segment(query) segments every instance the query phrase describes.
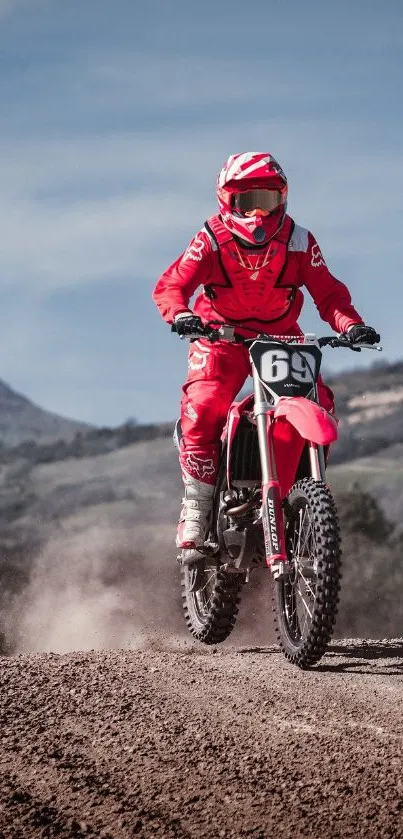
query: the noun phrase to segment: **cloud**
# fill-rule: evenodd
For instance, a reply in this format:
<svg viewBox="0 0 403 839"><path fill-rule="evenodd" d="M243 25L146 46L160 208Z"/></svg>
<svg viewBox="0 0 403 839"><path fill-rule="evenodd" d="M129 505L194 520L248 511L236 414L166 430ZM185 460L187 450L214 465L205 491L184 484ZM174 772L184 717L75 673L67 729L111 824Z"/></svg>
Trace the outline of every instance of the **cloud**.
<svg viewBox="0 0 403 839"><path fill-rule="evenodd" d="M108 277L152 277L161 270L170 250L172 259L207 215L215 210L214 180L216 172L228 152L269 136L275 140L275 150L290 178L290 209L301 223L313 228L335 258L371 257L382 251L389 251L384 232L397 231L400 195L403 187L403 156L401 151L370 153L330 121L321 125L320 139L315 139L315 127L312 121L267 120L238 127L236 147L233 141L234 131L221 123L213 128L189 128L179 134L167 127L162 144L159 132L117 133L76 138L70 142L52 141L21 142L8 147L4 141L0 144L2 193L0 197L0 219L3 241L0 265L1 283L29 288L34 295L100 281ZM382 171L382 177L372 177L372 171ZM298 129L298 146L293 140Z"/></svg>
<svg viewBox="0 0 403 839"><path fill-rule="evenodd" d="M331 109L326 84L316 74L307 85L307 70L298 74L299 58L290 51L286 73L273 62L252 55L246 64L224 54L200 57L197 37L192 55L161 53L140 45L135 52L126 46L117 51L114 40L102 51L94 38L86 45L78 39L74 49L62 52L57 61L45 51L41 60L32 61L23 79L28 83L29 102L17 83L12 107L5 108L7 130L0 141L0 219L4 242L0 259L0 281L39 296L116 277L154 277L183 248L198 225L215 209L214 184L216 173L225 158L234 151L266 147L278 156L290 178L290 210L302 224L313 228L327 253L337 259L369 258L384 250L386 217L389 236L399 209L399 196L403 182L403 156L400 149L388 149L389 136L383 131L382 144L369 148L368 137L373 138L372 115L348 122L348 113L356 101L357 85L365 69L344 84L342 79L349 68L340 68L341 82L333 87ZM313 19L308 26L311 39L319 24ZM267 78L267 91L255 82ZM368 178L376 169L383 177ZM281 17L272 24L281 31ZM364 23L368 39L373 30ZM384 185L394 183L393 193Z"/></svg>
<svg viewBox="0 0 403 839"><path fill-rule="evenodd" d="M350 60L337 63L337 74L328 85L333 65L323 62L323 73L317 72L323 38L312 61L300 61L307 44L315 41L323 20L309 22L309 38L303 47L287 19L275 18L276 36L287 30L286 56L280 38L268 56L257 49L247 62L233 56L242 41L239 22L234 26L227 53L217 35L206 42L202 10L193 24L191 54L173 46L189 32L189 22L170 23L173 41L148 29L147 17L156 6L147 7L137 21L136 39L119 23L123 43L117 47L115 14L108 31L105 3L93 29L88 7L77 16L78 5L46 3L50 15L39 17L34 39L24 14L6 53L12 56L23 43L26 62L12 61L2 78L4 130L0 139L0 223L3 237L0 256L1 316L4 378L51 409L91 421L120 422L127 414L139 414L133 393L137 390L144 417L155 408L148 401L143 365L137 362L144 352L144 335L156 334L156 347L148 349L147 373L151 384L160 369L159 345L165 333L149 298L154 280L187 244L190 237L216 207L214 184L218 169L230 152L265 148L277 155L290 179L289 212L317 235L331 269L353 286L357 306L363 298L370 320L385 316L391 306L379 277L388 282L389 295L400 295L400 195L403 184L403 157L396 139L394 109L383 119L388 104L383 74L373 71L367 100L376 90L380 118L374 123L373 108L363 108L362 82L368 78L368 64L399 39L394 29L375 52L373 30L364 22L367 55L353 51L354 37L342 42ZM163 349L172 366L164 386L171 399L155 409L174 417L182 348ZM399 337L397 305L387 321ZM113 294L123 302L112 324ZM0 2L0 15L19 6ZM164 27L169 13L161 3ZM133 6L124 2L132 21ZM63 49L54 49L63 34ZM127 370L134 371L128 386Z"/></svg>
<svg viewBox="0 0 403 839"><path fill-rule="evenodd" d="M45 4L49 0L0 0L0 19L4 19L16 13L25 9L31 10L35 9L36 10Z"/></svg>
<svg viewBox="0 0 403 839"><path fill-rule="evenodd" d="M20 8L25 4L26 4L27 0L0 0L0 18L4 18Z"/></svg>

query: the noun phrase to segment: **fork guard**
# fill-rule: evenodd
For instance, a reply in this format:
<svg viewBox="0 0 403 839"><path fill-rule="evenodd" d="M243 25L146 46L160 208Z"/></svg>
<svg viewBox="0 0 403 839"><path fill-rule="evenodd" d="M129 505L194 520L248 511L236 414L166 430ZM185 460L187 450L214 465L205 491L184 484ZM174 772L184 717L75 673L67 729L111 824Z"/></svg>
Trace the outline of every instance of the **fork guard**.
<svg viewBox="0 0 403 839"><path fill-rule="evenodd" d="M297 430L301 437L319 445L327 445L335 441L338 435L337 421L326 409L314 402L308 400L304 397L280 397L274 409L274 416L276 419L283 418L288 422Z"/></svg>

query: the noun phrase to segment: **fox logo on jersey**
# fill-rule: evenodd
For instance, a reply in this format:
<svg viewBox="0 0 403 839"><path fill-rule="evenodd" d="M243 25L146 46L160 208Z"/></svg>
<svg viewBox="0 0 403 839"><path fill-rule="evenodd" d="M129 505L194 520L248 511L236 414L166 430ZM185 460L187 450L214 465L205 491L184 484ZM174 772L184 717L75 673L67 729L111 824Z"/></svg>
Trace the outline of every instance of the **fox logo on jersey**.
<svg viewBox="0 0 403 839"><path fill-rule="evenodd" d="M204 458L198 457L191 453L187 455L183 462L183 466L189 474L202 481L207 476L214 475L215 471L214 463L212 458Z"/></svg>
<svg viewBox="0 0 403 839"><path fill-rule="evenodd" d="M191 242L184 255L183 259L185 260L190 259L194 261L201 261L203 256L203 251L206 243L205 240L200 238L197 234L192 242Z"/></svg>
<svg viewBox="0 0 403 839"><path fill-rule="evenodd" d="M311 254L311 265L314 267L318 267L322 265L326 267L326 264L318 244L312 245Z"/></svg>

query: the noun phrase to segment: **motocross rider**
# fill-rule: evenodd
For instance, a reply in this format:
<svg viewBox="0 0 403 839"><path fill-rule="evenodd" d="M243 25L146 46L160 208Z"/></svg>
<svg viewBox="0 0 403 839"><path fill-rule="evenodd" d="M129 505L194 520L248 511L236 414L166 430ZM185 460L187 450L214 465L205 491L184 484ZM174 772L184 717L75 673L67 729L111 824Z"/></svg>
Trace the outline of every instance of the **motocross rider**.
<svg viewBox="0 0 403 839"><path fill-rule="evenodd" d="M366 325L353 306L348 288L332 275L327 267L316 239L311 232L295 223L287 213L287 179L281 167L270 153L247 152L231 155L219 173L216 185L219 213L211 216L193 238L187 248L159 279L153 292L153 298L164 320L175 327L180 336L200 334L204 324L213 320L236 325L236 331L248 337L264 332L274 335L297 335L302 333L297 323L303 304L302 285L310 292L322 319L337 333L346 333L353 343L376 343L381 339L372 327ZM190 343L187 377L181 401L181 439L179 456L184 484L184 495L176 541L177 547L192 551L202 548L207 532L220 451L220 440L229 407L250 373L249 353L244 345L220 340L213 344L202 337ZM320 404L330 411L334 411L333 392L319 379L318 386ZM199 286L203 287L190 310L189 302Z"/></svg>

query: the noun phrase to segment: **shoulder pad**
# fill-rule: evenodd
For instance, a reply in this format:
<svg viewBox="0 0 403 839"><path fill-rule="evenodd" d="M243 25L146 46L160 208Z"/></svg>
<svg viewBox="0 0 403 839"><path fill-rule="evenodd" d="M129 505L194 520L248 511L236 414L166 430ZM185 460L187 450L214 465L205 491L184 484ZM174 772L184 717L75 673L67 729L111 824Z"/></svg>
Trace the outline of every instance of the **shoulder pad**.
<svg viewBox="0 0 403 839"><path fill-rule="evenodd" d="M308 239L309 231L296 223L288 246L289 251L294 251L302 252L306 253L308 249Z"/></svg>

